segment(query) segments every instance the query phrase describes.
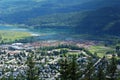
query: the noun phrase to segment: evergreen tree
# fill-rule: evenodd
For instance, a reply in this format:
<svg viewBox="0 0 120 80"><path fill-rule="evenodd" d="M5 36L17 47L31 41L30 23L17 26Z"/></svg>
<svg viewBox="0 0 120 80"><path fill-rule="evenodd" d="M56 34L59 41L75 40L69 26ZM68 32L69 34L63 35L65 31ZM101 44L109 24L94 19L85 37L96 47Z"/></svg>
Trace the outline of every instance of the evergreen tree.
<svg viewBox="0 0 120 80"><path fill-rule="evenodd" d="M85 73L85 75L84 79L87 80L92 80L92 75L94 71L94 69L93 65L94 65L91 59L92 58L90 58L85 70L84 75Z"/></svg>
<svg viewBox="0 0 120 80"><path fill-rule="evenodd" d="M10 75L8 79L9 80L14 80L14 76L12 75Z"/></svg>
<svg viewBox="0 0 120 80"><path fill-rule="evenodd" d="M38 80L39 79L38 75L38 71L36 67L35 68L35 63L33 58L34 58L33 54L30 54L27 60L27 62L26 62L28 67L27 72L27 80Z"/></svg>
<svg viewBox="0 0 120 80"><path fill-rule="evenodd" d="M23 74L19 73L16 78L16 80L26 80L26 78L27 77L23 76Z"/></svg>
<svg viewBox="0 0 120 80"><path fill-rule="evenodd" d="M79 67L80 67L78 64L77 60L77 56L75 55L65 55L64 53L64 55L60 61L59 63L60 65L60 71L59 69L60 75L60 79L63 80L80 80L80 76L82 76L81 72Z"/></svg>
<svg viewBox="0 0 120 80"><path fill-rule="evenodd" d="M102 66L99 66L98 69L97 76L97 80L106 80L104 70Z"/></svg>
<svg viewBox="0 0 120 80"><path fill-rule="evenodd" d="M80 78L81 73L79 67L77 60L77 56L75 55L71 56L72 57L72 61L71 59L69 66L70 68L70 80L79 80Z"/></svg>
<svg viewBox="0 0 120 80"><path fill-rule="evenodd" d="M120 71L119 69L118 74L117 80L120 80Z"/></svg>
<svg viewBox="0 0 120 80"><path fill-rule="evenodd" d="M3 76L0 80L6 80L5 76Z"/></svg>
<svg viewBox="0 0 120 80"><path fill-rule="evenodd" d="M115 55L113 53L111 60L110 59L110 64L108 65L109 67L108 68L109 72L110 80L116 80L116 75L115 75L117 68L117 61Z"/></svg>
<svg viewBox="0 0 120 80"><path fill-rule="evenodd" d="M60 73L60 79L63 80L69 80L69 71L70 73L68 66L69 68L69 61L67 55L63 55L62 59L59 61L60 69L58 70Z"/></svg>

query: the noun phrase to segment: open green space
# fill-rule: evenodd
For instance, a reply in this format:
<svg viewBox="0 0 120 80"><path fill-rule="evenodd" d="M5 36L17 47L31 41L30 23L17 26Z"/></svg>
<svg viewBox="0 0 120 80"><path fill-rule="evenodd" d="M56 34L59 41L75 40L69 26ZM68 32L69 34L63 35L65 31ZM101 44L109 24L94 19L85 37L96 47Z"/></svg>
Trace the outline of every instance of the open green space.
<svg viewBox="0 0 120 80"><path fill-rule="evenodd" d="M0 31L0 43L8 43L13 42L17 40L23 39L31 36L31 34L27 32L13 31L2 31L4 30Z"/></svg>
<svg viewBox="0 0 120 80"><path fill-rule="evenodd" d="M91 46L89 49L90 52L94 54L95 53L97 53L97 56L101 57L105 56L106 52L111 52L115 50L111 47L106 47L102 45L97 45L95 46Z"/></svg>

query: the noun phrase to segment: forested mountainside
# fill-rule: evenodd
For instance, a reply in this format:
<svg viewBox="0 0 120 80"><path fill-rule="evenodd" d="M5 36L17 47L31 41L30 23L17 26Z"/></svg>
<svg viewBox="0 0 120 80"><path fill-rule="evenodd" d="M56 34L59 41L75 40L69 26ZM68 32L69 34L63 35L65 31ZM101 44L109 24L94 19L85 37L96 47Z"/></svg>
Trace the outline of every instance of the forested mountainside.
<svg viewBox="0 0 120 80"><path fill-rule="evenodd" d="M60 13L56 14L55 14L44 16L39 17L31 19L24 24L29 24L30 26L35 25L36 27L34 28L41 26L50 26L59 27L63 26L68 27L72 27L76 29L75 31L78 33L82 33L97 34L110 34L119 35L119 31L120 27L119 29L120 21L120 8L118 7L106 7L104 8L99 9L92 11L78 12L74 12L67 14L69 13L58 14Z"/></svg>
<svg viewBox="0 0 120 80"><path fill-rule="evenodd" d="M65 0L50 0L52 1L46 0L26 0L22 1L18 0L11 0L13 1L7 0L1 0L0 3L1 4L0 7L0 23L3 24L25 24L30 26L34 26L34 29L40 27L49 27L50 25L51 29L53 27L66 27L66 26L74 28L74 31L77 33L97 34L99 35L104 34L108 34L119 35L119 25L120 19L119 21L120 15L119 16L120 10L120 1L118 0L71 0L73 1Z"/></svg>

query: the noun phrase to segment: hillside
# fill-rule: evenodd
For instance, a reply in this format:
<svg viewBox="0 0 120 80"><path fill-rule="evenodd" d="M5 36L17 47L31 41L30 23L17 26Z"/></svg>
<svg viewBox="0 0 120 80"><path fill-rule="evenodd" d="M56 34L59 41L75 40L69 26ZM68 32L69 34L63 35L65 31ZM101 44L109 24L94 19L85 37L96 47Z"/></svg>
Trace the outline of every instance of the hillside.
<svg viewBox="0 0 120 80"><path fill-rule="evenodd" d="M96 34L100 34L98 35L102 34L106 34L119 35L120 31L119 33L120 27L119 28L120 22L119 24L120 20L120 7L104 7L106 8L102 8L94 11L89 12L85 18L79 23L77 28L80 28L80 30L78 31L82 32Z"/></svg>
<svg viewBox="0 0 120 80"><path fill-rule="evenodd" d="M23 24L27 21L29 21L29 19L35 18L41 16L53 14L57 14L68 13L79 11L89 11L97 9L104 7L112 6L117 5L115 6L119 5L118 6L120 5L120 1L118 0L96 0L98 1L94 0L71 0L73 1L65 0L50 0L52 1L46 0L22 0L24 1L18 0L11 0L13 1L9 0L1 0L0 3L0 23L18 24Z"/></svg>
<svg viewBox="0 0 120 80"><path fill-rule="evenodd" d="M48 27L52 29L55 28L72 28L72 30L74 33L90 34L101 35L106 34L119 35L119 31L120 13L120 1L118 0L77 0L71 0L73 1L65 0L51 0L53 1L45 0L23 0L25 1L15 0L11 1L9 0L3 1L5 0L1 0L0 3L1 4L0 7L0 23L3 24L24 24L29 26L33 26L32 28L35 29L45 28ZM32 27L29 27L27 28L31 28Z"/></svg>
<svg viewBox="0 0 120 80"><path fill-rule="evenodd" d="M25 21L31 18L34 18L40 16L51 14L57 13L61 13L72 12L80 10L79 6L75 7L73 6L85 3L89 1L93 1L91 0L85 0L87 1L81 0L75 0L71 1L67 0L51 0L53 1L45 0L22 0L24 1L18 0L11 0L13 1L9 0L1 0L0 3L0 21L1 23L5 23L14 24L14 23L23 24L24 22Z"/></svg>
<svg viewBox="0 0 120 80"><path fill-rule="evenodd" d="M120 8L118 7L107 7L103 8L91 11L79 12L66 13L60 14L56 14L44 16L31 19L24 24L29 24L31 27L32 25L37 26L34 28L41 26L45 26L52 27L50 26L59 27L63 26L67 27L71 27L75 28L75 32L80 33L99 34L97 35L106 34L119 35L119 29L120 29L119 27L120 23L119 25L120 19Z"/></svg>

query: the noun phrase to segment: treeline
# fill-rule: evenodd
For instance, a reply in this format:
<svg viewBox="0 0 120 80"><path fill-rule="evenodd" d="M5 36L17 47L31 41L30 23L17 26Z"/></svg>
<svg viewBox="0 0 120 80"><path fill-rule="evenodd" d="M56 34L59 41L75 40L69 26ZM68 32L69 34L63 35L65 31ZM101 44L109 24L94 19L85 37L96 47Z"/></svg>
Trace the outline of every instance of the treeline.
<svg viewBox="0 0 120 80"><path fill-rule="evenodd" d="M40 50L50 50L63 48L68 48L72 50L83 50L85 48L81 48L77 46L65 44L61 44L57 46L42 47L40 47Z"/></svg>
<svg viewBox="0 0 120 80"><path fill-rule="evenodd" d="M87 54L92 57L95 58L93 57L98 57L92 53L88 50L83 47L79 47L74 45L62 44L61 45L55 46L44 47L40 47L39 50L45 51L45 50L49 51L55 49L59 49L63 48L65 52L66 51L67 52L66 48L67 50L67 48L73 50L78 50L86 52L86 54Z"/></svg>
<svg viewBox="0 0 120 80"><path fill-rule="evenodd" d="M120 71L117 70L117 60L114 54L113 54L111 59L108 59L104 57L101 59L95 62L92 58L89 58L87 63L81 62L83 61L79 62L78 61L78 57L75 55L70 56L66 55L63 56L59 63L60 67L60 69L58 71L60 72L60 76L58 80L120 80Z"/></svg>

